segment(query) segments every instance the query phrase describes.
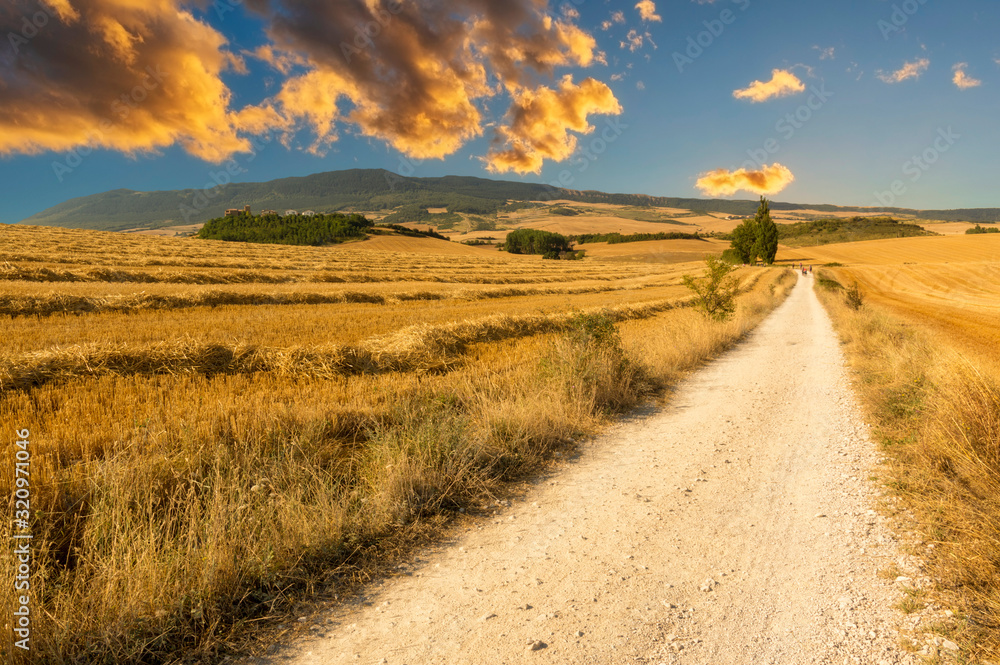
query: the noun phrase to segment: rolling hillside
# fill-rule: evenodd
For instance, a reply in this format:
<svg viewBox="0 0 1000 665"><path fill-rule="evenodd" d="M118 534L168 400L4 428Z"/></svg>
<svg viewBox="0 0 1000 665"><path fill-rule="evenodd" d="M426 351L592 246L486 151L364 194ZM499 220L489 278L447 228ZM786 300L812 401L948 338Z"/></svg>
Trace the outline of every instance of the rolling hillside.
<svg viewBox="0 0 1000 665"><path fill-rule="evenodd" d="M563 200L587 203L672 208L702 214L710 212L742 216L753 215L757 201L660 197L642 195L561 189L542 184L492 180L470 177L408 178L380 169L355 169L321 173L260 183L235 183L212 189L141 192L123 189L72 199L22 220L21 224L115 231L158 228L199 223L222 215L226 209L250 205L253 209L337 211L390 211L402 206L422 208L445 208L451 212L478 215L493 215L513 201L546 201ZM919 211L893 208L884 212L937 220L986 222L1000 220L1000 209L937 211ZM808 208L818 214L872 211L865 208L771 202L774 211Z"/></svg>

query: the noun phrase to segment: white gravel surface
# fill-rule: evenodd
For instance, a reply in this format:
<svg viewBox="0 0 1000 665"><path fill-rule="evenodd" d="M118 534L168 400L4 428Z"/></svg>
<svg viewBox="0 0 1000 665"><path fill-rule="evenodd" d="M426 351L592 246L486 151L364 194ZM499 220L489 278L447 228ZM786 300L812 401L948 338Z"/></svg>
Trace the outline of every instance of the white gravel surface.
<svg viewBox="0 0 1000 665"><path fill-rule="evenodd" d="M880 458L854 403L837 339L808 278L802 278L790 296L742 345L684 381L667 406L625 419L582 447L578 458L533 485L524 498L476 522L436 549L419 552L392 578L369 588L364 596L315 618L314 634L259 662L307 665L353 663L397 665L535 663L571 664L682 663L698 664L917 663L919 659L900 650L898 628L904 616L892 606L902 598L898 583L877 575L900 559L895 541L875 506L879 492L868 476Z"/></svg>

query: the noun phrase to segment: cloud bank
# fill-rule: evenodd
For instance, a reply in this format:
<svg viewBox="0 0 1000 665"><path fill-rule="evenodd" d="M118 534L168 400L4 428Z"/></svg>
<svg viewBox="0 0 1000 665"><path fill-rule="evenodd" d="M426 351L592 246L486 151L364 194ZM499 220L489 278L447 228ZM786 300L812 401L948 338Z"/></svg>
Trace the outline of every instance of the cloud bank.
<svg viewBox="0 0 1000 665"><path fill-rule="evenodd" d="M199 158L215 162L232 153L250 148L247 139L238 135L230 107L231 93L221 79L222 73L242 67L241 61L226 51L226 38L171 1L155 0L144 2L114 2L110 0L47 0L43 3L15 0L0 7L0 34L7 35L0 59L0 154L34 154L49 150L62 151L85 145L132 153L154 151L177 144Z"/></svg>
<svg viewBox="0 0 1000 665"><path fill-rule="evenodd" d="M0 34L18 34L15 47L0 54L0 154L28 154L87 145L134 154L178 145L201 159L216 162L250 148L249 136L276 131L290 147L307 134L306 149L321 155L347 131L381 141L413 158L444 158L495 126L494 146L484 158L490 170L539 171L544 160L566 158L576 146L574 132L590 132L589 114L621 113L621 106L605 83L589 77L577 82L556 73L562 67L588 67L603 60L594 38L575 23L575 12L551 13L546 0L458 0L453 2L381 0L244 0L245 8L265 21L267 44L251 53L235 53L223 35L185 9L185 0L41 0L43 11L31 30L21 36L23 24L39 11L35 0L9 0L0 7ZM267 64L279 79L277 92L257 104L237 107L222 75L244 72L249 57ZM490 106L510 105L494 118Z"/></svg>

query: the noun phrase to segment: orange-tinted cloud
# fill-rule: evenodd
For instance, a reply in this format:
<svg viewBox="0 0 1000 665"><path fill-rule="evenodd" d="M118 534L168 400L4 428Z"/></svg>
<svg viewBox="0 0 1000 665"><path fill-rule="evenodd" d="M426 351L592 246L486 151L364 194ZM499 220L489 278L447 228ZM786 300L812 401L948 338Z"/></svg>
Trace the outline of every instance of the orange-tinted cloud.
<svg viewBox="0 0 1000 665"><path fill-rule="evenodd" d="M968 66L968 64L963 62L964 63L957 63L953 68L953 82L959 89L963 90L980 86L982 81L969 76L965 70Z"/></svg>
<svg viewBox="0 0 1000 665"><path fill-rule="evenodd" d="M498 129L497 136L498 147L494 147L484 159L489 171L501 173L513 171L519 173L540 172L545 159L563 161L573 154L577 146L577 138L570 131L586 134L594 130L587 120L590 114L620 114L622 108L608 86L589 77L577 85L570 76L566 76L556 90L546 87L524 90L516 96L508 116L509 122Z"/></svg>
<svg viewBox="0 0 1000 665"><path fill-rule="evenodd" d="M606 88L601 95L590 79L574 87L547 88L563 66L587 67L606 60L592 36L576 24L577 12L550 10L548 0L460 0L444 3L427 0L244 0L239 4L265 20L267 43L250 53L232 54L223 35L185 10L190 0L40 0L48 12L48 23L12 54L0 53L0 154L64 150L87 144L132 153L178 145L204 160L219 161L251 147L249 136L277 130L287 146L299 146L320 155L347 130L379 140L414 158L443 158L499 123L488 108L509 97L512 121L501 134L516 142L511 149L548 158L565 152L549 147L572 142L570 133L587 127L586 115L620 107ZM221 76L246 72L243 56L268 63L280 78L276 93L256 104L238 106ZM528 107L545 108L551 94L575 108L552 107L552 122L535 120L522 130L514 118ZM19 32L23 14L9 7L10 0L0 10L1 32ZM14 0L16 7L37 11L36 0Z"/></svg>
<svg viewBox="0 0 1000 665"><path fill-rule="evenodd" d="M904 63L903 67L891 73L877 72L876 76L885 83L898 83L913 78L918 78L929 67L930 63L929 59L924 58L911 62Z"/></svg>
<svg viewBox="0 0 1000 665"><path fill-rule="evenodd" d="M695 186L708 196L729 196L740 190L751 192L759 195L768 195L775 194L783 190L794 180L794 176L788 168L778 163L770 165L764 165L761 169L750 171L743 168L733 171L722 169L711 171L700 176Z"/></svg>
<svg viewBox="0 0 1000 665"><path fill-rule="evenodd" d="M46 0L45 5L19 1L0 10L0 34L7 35L7 48L0 56L0 154L37 153L45 151L64 151L83 146L112 149L130 154L161 149L178 144L202 159L217 161L236 151L249 150L250 143L236 133L229 108L230 92L219 76L240 64L226 49L226 38L172 1L125 2L110 0ZM35 23L26 29L25 16Z"/></svg>
<svg viewBox="0 0 1000 665"><path fill-rule="evenodd" d="M662 21L662 17L656 14L656 7L653 0L641 0L634 6L639 12L643 21L653 21L660 22Z"/></svg>
<svg viewBox="0 0 1000 665"><path fill-rule="evenodd" d="M448 3L389 3L355 0L333 3L315 3L310 12L290 12L291 0L270 3L250 0L251 5L271 19L269 50L257 53L279 68L288 57L305 63L306 72L287 79L280 92L259 107L279 119L273 127L290 134L305 126L316 136L309 149L319 152L337 138L336 125L348 124L413 158L443 158L482 133L488 120L484 104L506 91L513 100L512 113L528 100L546 99L551 90L538 82L565 66L589 66L604 59L593 37L573 23L572 11L557 17L548 13L546 1L517 0L501 3L473 0ZM530 148L539 138L546 147L568 140L559 118L547 123L531 123L534 133L548 126L556 134L544 138L532 133L530 138L509 126L500 135L519 142L514 151L554 156L562 151ZM604 108L582 101L579 108Z"/></svg>
<svg viewBox="0 0 1000 665"><path fill-rule="evenodd" d="M733 96L738 99L747 99L753 102L763 102L771 99L793 95L805 91L805 86L800 79L788 70L774 69L770 80L765 82L755 80L746 89L739 89L733 92Z"/></svg>

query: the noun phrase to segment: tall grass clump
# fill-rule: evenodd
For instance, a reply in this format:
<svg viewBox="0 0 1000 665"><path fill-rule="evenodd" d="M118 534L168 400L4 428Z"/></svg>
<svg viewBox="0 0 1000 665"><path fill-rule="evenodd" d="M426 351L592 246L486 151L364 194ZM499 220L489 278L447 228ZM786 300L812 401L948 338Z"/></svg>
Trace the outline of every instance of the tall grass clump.
<svg viewBox="0 0 1000 665"><path fill-rule="evenodd" d="M581 405L592 414L620 411L635 405L644 394L648 394L651 386L642 367L624 348L613 318L606 313L577 313L569 320L567 332L556 342L544 364L545 372L554 379L570 401Z"/></svg>
<svg viewBox="0 0 1000 665"><path fill-rule="evenodd" d="M857 376L857 386L888 460L885 481L889 491L899 497L921 535L920 555L929 563L931 573L938 582L936 594L962 617L953 636L972 659L1000 657L1000 375L986 359L971 358L959 353L917 326L901 322L872 305L856 308L832 292L821 292L821 297L831 314Z"/></svg>

